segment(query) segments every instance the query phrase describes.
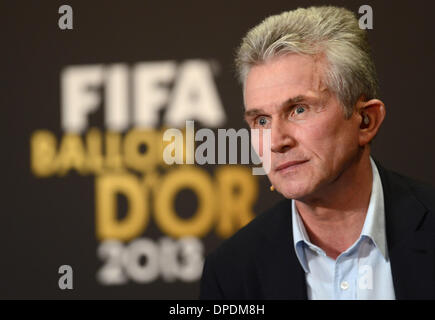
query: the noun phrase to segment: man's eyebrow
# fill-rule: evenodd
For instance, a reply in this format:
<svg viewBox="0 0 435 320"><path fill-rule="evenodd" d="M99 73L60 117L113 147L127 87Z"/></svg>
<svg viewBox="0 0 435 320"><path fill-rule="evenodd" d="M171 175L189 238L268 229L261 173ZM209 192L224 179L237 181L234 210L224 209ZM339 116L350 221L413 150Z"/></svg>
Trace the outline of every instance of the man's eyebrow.
<svg viewBox="0 0 435 320"><path fill-rule="evenodd" d="M278 108L281 109L289 105L297 103L303 101L307 99L307 97L303 95L298 95L294 97L292 97L284 101ZM263 114L265 113L263 109L259 108L253 108L255 109L250 109L245 111L244 114L245 118L248 117L254 116L259 114Z"/></svg>

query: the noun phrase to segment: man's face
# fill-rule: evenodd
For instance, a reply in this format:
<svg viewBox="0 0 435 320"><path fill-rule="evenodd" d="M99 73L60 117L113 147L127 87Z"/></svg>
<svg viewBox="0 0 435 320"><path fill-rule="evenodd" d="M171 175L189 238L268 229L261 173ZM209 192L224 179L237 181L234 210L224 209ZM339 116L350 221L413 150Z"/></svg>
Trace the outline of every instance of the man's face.
<svg viewBox="0 0 435 320"><path fill-rule="evenodd" d="M358 137L360 121L354 112L350 119L345 119L343 110L336 95L327 90L322 81L322 74L323 60L315 61L313 57L289 54L284 56L276 57L265 63L252 67L247 76L245 87L245 117L251 128L271 128L271 169L268 175L271 182L286 198L301 199L319 196L334 184L338 178L358 155L359 144Z"/></svg>

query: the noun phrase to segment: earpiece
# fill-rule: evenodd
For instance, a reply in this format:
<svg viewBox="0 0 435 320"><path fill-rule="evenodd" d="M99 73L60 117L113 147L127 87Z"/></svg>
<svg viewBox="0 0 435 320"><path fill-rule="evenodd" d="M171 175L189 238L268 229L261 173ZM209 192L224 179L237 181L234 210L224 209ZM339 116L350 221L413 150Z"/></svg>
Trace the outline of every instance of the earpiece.
<svg viewBox="0 0 435 320"><path fill-rule="evenodd" d="M364 120L363 121L365 125L368 125L370 122L369 118L365 113L364 115Z"/></svg>

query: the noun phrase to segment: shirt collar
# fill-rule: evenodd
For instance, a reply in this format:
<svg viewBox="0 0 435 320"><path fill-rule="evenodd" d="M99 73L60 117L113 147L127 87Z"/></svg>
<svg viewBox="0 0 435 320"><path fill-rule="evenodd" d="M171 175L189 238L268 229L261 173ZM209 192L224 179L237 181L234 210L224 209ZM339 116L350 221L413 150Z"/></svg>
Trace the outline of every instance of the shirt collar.
<svg viewBox="0 0 435 320"><path fill-rule="evenodd" d="M384 258L388 259L385 229L385 219L384 198L382 185L379 173L375 163L370 156L371 167L373 176L372 189L368 210L362 230L360 238L364 236L369 238L373 241L375 245L380 251ZM292 226L294 245L297 256L305 272L308 272L308 267L305 253L304 246L308 246L312 249L320 253L322 250L310 242L310 240L302 220L295 205L295 202L292 198Z"/></svg>
<svg viewBox="0 0 435 320"><path fill-rule="evenodd" d="M372 239L376 246L381 252L385 259L388 259L387 245L386 240L385 223L385 219L384 196L383 191L382 184L378 170L375 163L371 157L370 158L372 169L373 177L372 192L370 198L369 206L363 228L360 236L366 236Z"/></svg>
<svg viewBox="0 0 435 320"><path fill-rule="evenodd" d="M308 272L308 265L305 253L304 246L307 245L311 245L309 238L304 225L301 219L295 204L295 202L292 198L291 202L292 208L292 223L294 246L296 254L301 265L306 273Z"/></svg>

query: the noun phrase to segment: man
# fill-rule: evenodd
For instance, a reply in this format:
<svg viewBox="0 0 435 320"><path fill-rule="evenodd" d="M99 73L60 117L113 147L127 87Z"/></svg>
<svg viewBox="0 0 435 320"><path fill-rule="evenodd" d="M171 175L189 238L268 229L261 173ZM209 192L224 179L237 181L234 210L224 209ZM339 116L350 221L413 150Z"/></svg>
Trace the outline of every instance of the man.
<svg viewBox="0 0 435 320"><path fill-rule="evenodd" d="M246 120L252 128L271 129L271 155L272 167L268 176L274 188L287 199L255 219L225 242L206 259L201 286L201 299L388 299L435 298L435 192L432 188L387 170L370 158L370 143L375 137L385 117L385 105L378 97L376 74L365 31L360 29L356 17L346 9L331 7L311 7L271 16L250 31L243 40L237 55L236 62L243 86Z"/></svg>

